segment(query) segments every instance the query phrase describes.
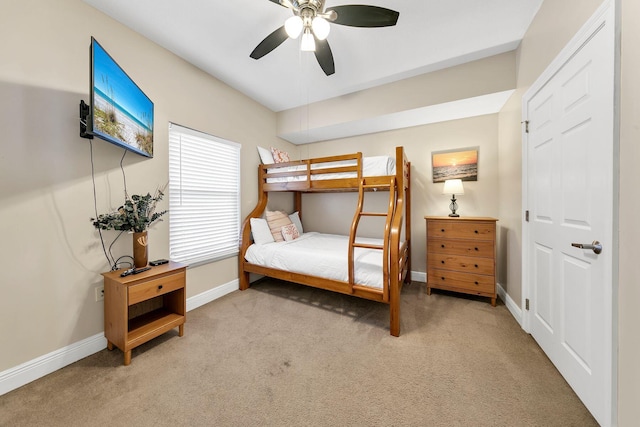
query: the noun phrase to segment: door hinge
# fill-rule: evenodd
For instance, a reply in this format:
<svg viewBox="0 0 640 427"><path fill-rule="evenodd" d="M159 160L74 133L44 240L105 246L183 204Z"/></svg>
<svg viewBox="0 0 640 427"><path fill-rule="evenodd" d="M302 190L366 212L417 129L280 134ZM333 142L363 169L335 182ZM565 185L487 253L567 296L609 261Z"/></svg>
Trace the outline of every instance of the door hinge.
<svg viewBox="0 0 640 427"><path fill-rule="evenodd" d="M525 133L529 133L529 120L524 120L526 121L520 122L525 124Z"/></svg>
<svg viewBox="0 0 640 427"><path fill-rule="evenodd" d="M526 299L525 302L525 308L528 312L530 308L530 303L529 299Z"/></svg>
<svg viewBox="0 0 640 427"><path fill-rule="evenodd" d="M525 215L525 221L528 222L529 222L529 210L526 210Z"/></svg>

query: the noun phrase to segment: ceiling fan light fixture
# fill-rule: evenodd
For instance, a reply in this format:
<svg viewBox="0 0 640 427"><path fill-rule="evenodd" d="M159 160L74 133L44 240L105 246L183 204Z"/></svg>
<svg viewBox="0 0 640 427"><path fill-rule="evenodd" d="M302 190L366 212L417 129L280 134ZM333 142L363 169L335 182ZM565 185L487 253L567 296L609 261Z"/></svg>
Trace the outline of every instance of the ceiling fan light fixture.
<svg viewBox="0 0 640 427"><path fill-rule="evenodd" d="M388 27L397 25L399 12L379 6L354 4L348 5L335 6L325 9L326 0L268 0L291 10L294 16L287 19L283 25L264 38L249 55L252 59L259 59L271 52L290 38L296 39L301 33L300 50L315 52L315 56L324 73L328 76L335 74L335 65L332 51L326 39L330 31L330 23L352 27L367 28Z"/></svg>
<svg viewBox="0 0 640 427"><path fill-rule="evenodd" d="M301 17L295 15L285 20L285 30L287 34L290 38L295 39L299 36L302 31L303 27L303 21Z"/></svg>
<svg viewBox="0 0 640 427"><path fill-rule="evenodd" d="M330 26L327 20L317 15L312 22L312 27L314 35L320 40L324 40L328 37L330 30Z"/></svg>
<svg viewBox="0 0 640 427"><path fill-rule="evenodd" d="M315 52L316 49L314 37L311 33L311 31L307 28L304 32L302 36L301 45L301 50L304 51L311 52Z"/></svg>

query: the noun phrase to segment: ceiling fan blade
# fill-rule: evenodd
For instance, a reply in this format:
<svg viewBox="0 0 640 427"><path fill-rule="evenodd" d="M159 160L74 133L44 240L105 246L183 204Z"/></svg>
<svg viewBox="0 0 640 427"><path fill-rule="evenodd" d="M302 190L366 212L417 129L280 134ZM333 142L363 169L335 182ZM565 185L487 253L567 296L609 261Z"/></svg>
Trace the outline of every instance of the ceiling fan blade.
<svg viewBox="0 0 640 427"><path fill-rule="evenodd" d="M316 37L316 46L315 55L318 62L321 67L327 76L329 76L335 73L335 67L332 52L327 40L318 40Z"/></svg>
<svg viewBox="0 0 640 427"><path fill-rule="evenodd" d="M250 55L251 58L255 59L259 59L269 53L283 43L288 37L284 25L274 31L269 35L254 49Z"/></svg>
<svg viewBox="0 0 640 427"><path fill-rule="evenodd" d="M343 5L339 6L331 7L325 12L336 11L337 17L332 23L343 25L357 27L383 27L396 25L399 16L399 12L377 6L365 5Z"/></svg>

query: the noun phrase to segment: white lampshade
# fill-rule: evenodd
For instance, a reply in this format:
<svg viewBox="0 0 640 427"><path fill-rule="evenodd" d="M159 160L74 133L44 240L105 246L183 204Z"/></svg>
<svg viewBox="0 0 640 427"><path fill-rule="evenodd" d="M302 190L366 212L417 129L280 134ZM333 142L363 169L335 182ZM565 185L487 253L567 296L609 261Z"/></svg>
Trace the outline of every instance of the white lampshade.
<svg viewBox="0 0 640 427"><path fill-rule="evenodd" d="M305 29L301 42L301 49L302 51L306 51L315 52L315 40L309 29Z"/></svg>
<svg viewBox="0 0 640 427"><path fill-rule="evenodd" d="M330 30L330 26L328 22L322 17L316 16L312 22L312 27L314 35L320 40L324 40L328 37Z"/></svg>
<svg viewBox="0 0 640 427"><path fill-rule="evenodd" d="M453 179L449 180L446 180L443 189L442 194L463 195L464 191L463 185L461 179Z"/></svg>
<svg viewBox="0 0 640 427"><path fill-rule="evenodd" d="M297 16L292 16L285 21L285 30L288 36L293 39L297 38L300 34L303 28L303 21L301 17Z"/></svg>

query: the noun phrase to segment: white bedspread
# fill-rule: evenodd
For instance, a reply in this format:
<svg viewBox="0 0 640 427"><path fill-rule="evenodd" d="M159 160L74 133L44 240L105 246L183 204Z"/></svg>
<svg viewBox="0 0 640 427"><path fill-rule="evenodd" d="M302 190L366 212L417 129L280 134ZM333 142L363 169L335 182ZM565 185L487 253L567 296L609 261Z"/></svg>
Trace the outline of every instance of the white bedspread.
<svg viewBox="0 0 640 427"><path fill-rule="evenodd" d="M382 176L395 175L395 158L388 156L372 156L363 158L362 164L364 177ZM355 172L345 172L343 173L333 173L312 175L312 180L344 179L357 177ZM341 161L312 164L311 169L313 170L336 167L357 165L357 161L345 160ZM268 178L267 183L299 181L306 181L306 175L277 178ZM307 167L304 165L270 169L266 173L305 171Z"/></svg>
<svg viewBox="0 0 640 427"><path fill-rule="evenodd" d="M348 236L344 236L309 232L294 240L264 244L253 244L248 248L245 258L248 262L262 266L340 281L348 282ZM354 253L355 265L355 283L381 289L383 277L382 270L382 250L356 248ZM358 238L358 243L382 244L382 239Z"/></svg>

